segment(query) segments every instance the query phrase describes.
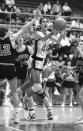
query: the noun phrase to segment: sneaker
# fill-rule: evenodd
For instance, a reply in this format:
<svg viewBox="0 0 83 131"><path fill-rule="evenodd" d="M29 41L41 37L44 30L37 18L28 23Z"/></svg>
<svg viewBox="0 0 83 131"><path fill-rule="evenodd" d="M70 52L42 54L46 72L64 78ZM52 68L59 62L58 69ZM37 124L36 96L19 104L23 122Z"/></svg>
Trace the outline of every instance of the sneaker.
<svg viewBox="0 0 83 131"><path fill-rule="evenodd" d="M29 114L27 110L24 109L23 108L20 116L20 119L24 121L24 120L28 120L29 118Z"/></svg>
<svg viewBox="0 0 83 131"><path fill-rule="evenodd" d="M35 120L36 118L36 116L34 112L31 116L29 113L29 118L30 116L29 120Z"/></svg>
<svg viewBox="0 0 83 131"><path fill-rule="evenodd" d="M52 107L52 103L50 101L49 106Z"/></svg>
<svg viewBox="0 0 83 131"><path fill-rule="evenodd" d="M13 121L14 119L14 124L19 124L20 120L19 119L19 112L15 112L14 117Z"/></svg>
<svg viewBox="0 0 83 131"><path fill-rule="evenodd" d="M68 105L71 107L73 107L73 104L71 103Z"/></svg>
<svg viewBox="0 0 83 131"><path fill-rule="evenodd" d="M28 111L28 106L26 101L25 101L21 103L23 104L22 105L24 109Z"/></svg>
<svg viewBox="0 0 83 131"><path fill-rule="evenodd" d="M61 107L65 107L65 103L62 103Z"/></svg>
<svg viewBox="0 0 83 131"><path fill-rule="evenodd" d="M53 120L53 116L51 111L49 111L47 115L48 120Z"/></svg>
<svg viewBox="0 0 83 131"><path fill-rule="evenodd" d="M80 117L77 121L76 123L79 124L83 124L83 117Z"/></svg>
<svg viewBox="0 0 83 131"><path fill-rule="evenodd" d="M74 101L74 105L78 105L78 102Z"/></svg>
<svg viewBox="0 0 83 131"><path fill-rule="evenodd" d="M57 87L54 92L54 95L58 95L59 97L60 94L57 89Z"/></svg>

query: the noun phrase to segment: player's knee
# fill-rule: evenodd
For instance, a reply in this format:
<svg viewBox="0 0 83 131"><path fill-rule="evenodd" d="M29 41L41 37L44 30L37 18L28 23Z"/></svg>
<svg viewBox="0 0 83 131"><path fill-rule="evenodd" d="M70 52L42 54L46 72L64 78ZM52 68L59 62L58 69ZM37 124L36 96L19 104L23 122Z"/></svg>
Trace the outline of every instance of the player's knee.
<svg viewBox="0 0 83 131"><path fill-rule="evenodd" d="M82 87L79 93L79 98L82 99L83 99L83 89Z"/></svg>
<svg viewBox="0 0 83 131"><path fill-rule="evenodd" d="M3 89L0 89L0 105L2 105L4 99L5 93Z"/></svg>
<svg viewBox="0 0 83 131"><path fill-rule="evenodd" d="M15 95L13 94L18 94L18 91L16 87L14 88L9 89L11 90L11 96Z"/></svg>
<svg viewBox="0 0 83 131"><path fill-rule="evenodd" d="M35 92L41 92L42 90L42 85L40 83L36 83L38 84L34 84L32 87L32 90Z"/></svg>
<svg viewBox="0 0 83 131"><path fill-rule="evenodd" d="M40 99L44 99L46 97L46 93L44 92L40 94L38 93L36 94L42 98Z"/></svg>

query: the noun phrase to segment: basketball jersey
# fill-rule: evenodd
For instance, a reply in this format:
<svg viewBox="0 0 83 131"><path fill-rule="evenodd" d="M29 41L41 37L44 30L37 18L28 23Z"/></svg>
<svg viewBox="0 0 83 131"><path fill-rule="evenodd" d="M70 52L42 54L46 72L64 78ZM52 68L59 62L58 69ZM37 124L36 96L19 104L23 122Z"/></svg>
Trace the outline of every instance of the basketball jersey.
<svg viewBox="0 0 83 131"><path fill-rule="evenodd" d="M34 69L41 70L42 72L43 69L44 61L46 57L47 51L47 46L49 42L47 41L49 40L43 41L45 40L37 39L39 40L35 40L34 52L32 56L33 59L32 66ZM46 34L48 34L48 32L45 34L43 32L39 31L37 32L40 37L42 38L47 35Z"/></svg>
<svg viewBox="0 0 83 131"><path fill-rule="evenodd" d="M38 40L36 40L34 52L34 56L39 57L37 58L42 58L42 59L46 58L46 47L48 43L46 42L48 41L44 41L40 39ZM45 35L44 36L43 32L39 32L38 30L37 34L38 33L40 37L44 37Z"/></svg>
<svg viewBox="0 0 83 131"><path fill-rule="evenodd" d="M83 73L83 58L82 57L78 57L80 58L77 58L76 64L77 70L78 68L79 73Z"/></svg>
<svg viewBox="0 0 83 131"><path fill-rule="evenodd" d="M3 39L0 38L0 64L4 65L8 64L6 65L14 64L15 60L14 62L15 55L15 51L13 47L12 46L11 41L9 37L7 37Z"/></svg>
<svg viewBox="0 0 83 131"><path fill-rule="evenodd" d="M15 57L16 64L16 68L19 68L17 69L22 68L27 68L28 64L27 66L27 62L28 60L30 55L29 52L27 45L25 49L25 50L21 52L17 52L16 50L16 59Z"/></svg>
<svg viewBox="0 0 83 131"><path fill-rule="evenodd" d="M83 57L82 59L83 53L82 55L83 51L80 51L82 50L78 47L75 52L76 65L77 69L79 73L83 73Z"/></svg>
<svg viewBox="0 0 83 131"><path fill-rule="evenodd" d="M65 67L64 80L69 81L75 81L76 77L75 71L72 69L67 68L69 67Z"/></svg>

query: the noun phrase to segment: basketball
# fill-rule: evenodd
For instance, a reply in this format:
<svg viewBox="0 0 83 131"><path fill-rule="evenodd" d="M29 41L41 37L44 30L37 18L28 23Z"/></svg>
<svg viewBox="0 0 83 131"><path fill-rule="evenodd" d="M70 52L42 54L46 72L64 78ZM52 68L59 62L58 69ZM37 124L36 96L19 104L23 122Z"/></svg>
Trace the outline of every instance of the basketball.
<svg viewBox="0 0 83 131"><path fill-rule="evenodd" d="M54 24L53 28L60 31L66 28L66 24L67 24L66 20L62 18L56 18L54 22Z"/></svg>

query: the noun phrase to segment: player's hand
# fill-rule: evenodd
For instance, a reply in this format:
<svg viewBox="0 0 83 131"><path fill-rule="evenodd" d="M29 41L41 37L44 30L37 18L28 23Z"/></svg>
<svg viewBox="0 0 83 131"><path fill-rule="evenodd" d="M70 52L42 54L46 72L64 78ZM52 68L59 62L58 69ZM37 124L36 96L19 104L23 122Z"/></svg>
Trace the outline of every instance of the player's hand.
<svg viewBox="0 0 83 131"><path fill-rule="evenodd" d="M58 34L60 32L54 28L53 28L51 32L53 34Z"/></svg>
<svg viewBox="0 0 83 131"><path fill-rule="evenodd" d="M34 18L36 19L40 19L41 15L41 11L39 9L36 9L35 13L34 11Z"/></svg>
<svg viewBox="0 0 83 131"><path fill-rule="evenodd" d="M60 31L60 35L63 36L65 36L65 29L64 29Z"/></svg>

